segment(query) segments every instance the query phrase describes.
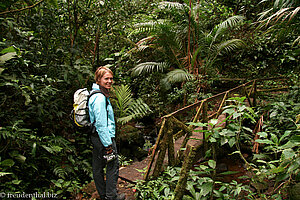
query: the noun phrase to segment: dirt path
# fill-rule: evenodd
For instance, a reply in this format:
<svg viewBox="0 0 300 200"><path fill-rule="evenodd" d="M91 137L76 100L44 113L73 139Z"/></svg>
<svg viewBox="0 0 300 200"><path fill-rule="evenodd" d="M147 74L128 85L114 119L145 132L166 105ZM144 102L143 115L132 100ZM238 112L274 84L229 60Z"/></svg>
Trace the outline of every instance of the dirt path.
<svg viewBox="0 0 300 200"><path fill-rule="evenodd" d="M97 191L93 180L92 182L86 185L86 187L81 190L80 193L78 193L74 199L79 200L96 200L100 199L100 198ZM134 195L135 194L133 186L135 186L134 185L130 183L119 178L118 181L118 186L117 186L119 195L120 194L123 193L126 195L126 200L134 200L136 199Z"/></svg>
<svg viewBox="0 0 300 200"><path fill-rule="evenodd" d="M134 162L130 165L125 167L121 167L119 171L118 189L119 193L125 193L126 195L126 200L132 200L136 199L134 195L134 183L139 180L143 180L143 175L148 165L150 159L150 155L143 160ZM82 192L88 194L84 196L89 196L88 198L84 198L81 193L77 195L76 199L81 200L92 200L98 198L99 198L99 196L96 190L94 182L92 182L86 186L82 191ZM188 144L195 146L200 145L203 138L203 134L200 132L194 132L191 138L195 138L190 140L189 139ZM174 144L174 149L176 153L179 150L184 139L184 137L180 137ZM221 115L219 118L219 122L221 122L226 117ZM165 156L165 158L164 162L167 163L167 156ZM152 167L154 166L153 164Z"/></svg>

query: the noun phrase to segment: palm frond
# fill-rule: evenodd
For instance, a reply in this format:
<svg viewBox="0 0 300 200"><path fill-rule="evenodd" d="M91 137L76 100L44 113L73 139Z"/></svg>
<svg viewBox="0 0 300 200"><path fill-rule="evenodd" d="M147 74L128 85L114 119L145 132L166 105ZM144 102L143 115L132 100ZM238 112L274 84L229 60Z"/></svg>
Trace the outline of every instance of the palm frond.
<svg viewBox="0 0 300 200"><path fill-rule="evenodd" d="M258 21L262 20L263 19L273 11L273 8L269 8L271 9L268 9L258 14L259 16Z"/></svg>
<svg viewBox="0 0 300 200"><path fill-rule="evenodd" d="M300 36L298 36L298 38L293 42L292 46L296 45L300 45Z"/></svg>
<svg viewBox="0 0 300 200"><path fill-rule="evenodd" d="M167 23L166 22L166 20L158 20L156 21L151 21L140 23L135 24L134 27L134 31L132 31L129 35L129 36L133 34L146 33L156 32L159 28L159 25Z"/></svg>
<svg viewBox="0 0 300 200"><path fill-rule="evenodd" d="M194 79L194 76L191 74L186 71L188 70L182 69L176 69L172 71L171 71L166 75L165 80L172 84L173 83L182 82Z"/></svg>
<svg viewBox="0 0 300 200"><path fill-rule="evenodd" d="M288 0L276 0L274 3L273 8L276 9L280 9L290 7L293 5L294 1Z"/></svg>
<svg viewBox="0 0 300 200"><path fill-rule="evenodd" d="M297 15L300 9L300 7L295 7L297 8L291 7L287 7L289 8L283 8L279 10L270 16L264 19L261 16L259 19L258 23L260 23L259 29L260 28L265 26L266 27L270 24L272 23L275 24L281 19L282 19L281 22L283 22L287 20L288 18L288 23ZM264 15L263 15L264 17L266 16Z"/></svg>
<svg viewBox="0 0 300 200"><path fill-rule="evenodd" d="M165 9L176 9L184 11L187 9L189 9L189 7L185 4L180 3L176 2L172 2L164 1L162 2L160 2L158 6L158 8L162 10Z"/></svg>
<svg viewBox="0 0 300 200"><path fill-rule="evenodd" d="M220 35L226 30L229 28L235 27L236 26L240 24L244 21L245 17L243 16L242 16L236 15L238 16L233 16L227 19L216 27L217 29L215 36L216 39L219 35Z"/></svg>
<svg viewBox="0 0 300 200"><path fill-rule="evenodd" d="M164 78L160 80L160 86L163 90L167 90L166 91L171 89L172 86L170 82L165 78Z"/></svg>
<svg viewBox="0 0 300 200"><path fill-rule="evenodd" d="M234 51L235 50L245 46L246 45L243 40L239 39L230 39L232 40L228 40L217 45L217 50L216 52L223 54L228 54Z"/></svg>
<svg viewBox="0 0 300 200"><path fill-rule="evenodd" d="M228 54L232 52L237 49L241 48L242 47L247 45L240 39L231 39L218 44L213 45L210 50L211 51L210 55L212 56L208 57L207 58L206 65L207 67L212 66L212 65L217 57L218 55L223 54Z"/></svg>
<svg viewBox="0 0 300 200"><path fill-rule="evenodd" d="M144 62L146 63L141 63L136 66L132 69L132 76L138 76L138 75L150 73L155 72L164 72L164 70L170 67L168 63L163 62L157 63L159 62Z"/></svg>
<svg viewBox="0 0 300 200"><path fill-rule="evenodd" d="M260 23L260 27L267 26L272 22L275 24L281 19L282 22L288 20L286 19L290 19L287 21L289 22L296 16L300 9L300 8L297 4L297 1L289 0L276 0L273 5L273 7L267 10L262 12L259 14L260 16L258 19L258 23Z"/></svg>

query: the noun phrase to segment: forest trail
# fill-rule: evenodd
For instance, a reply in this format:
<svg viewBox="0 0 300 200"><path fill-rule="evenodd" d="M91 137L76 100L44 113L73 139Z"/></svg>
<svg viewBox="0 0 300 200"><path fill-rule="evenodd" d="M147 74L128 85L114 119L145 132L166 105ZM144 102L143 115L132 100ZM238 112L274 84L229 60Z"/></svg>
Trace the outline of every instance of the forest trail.
<svg viewBox="0 0 300 200"><path fill-rule="evenodd" d="M131 165L124 167L120 168L119 177L123 180L133 183L134 183L139 180L144 180L143 176L146 169L150 160L150 155L148 155L144 160L140 161L133 162ZM193 134L190 138L187 144L193 146L197 146L201 145L203 138L203 133L201 132L193 132ZM174 144L174 150L175 152L179 151L179 150L184 139L183 135L182 137L175 141ZM218 118L218 123L222 122L225 119L225 115L220 115ZM167 164L168 160L168 156L166 156L165 155L164 164Z"/></svg>
<svg viewBox="0 0 300 200"><path fill-rule="evenodd" d="M121 167L119 170L118 188L118 192L126 194L126 200L134 200L136 199L134 195L135 194L134 190L134 186L137 181L145 179L144 178L144 174L148 166L150 159L151 156L149 154L146 158L141 161L136 161L125 167ZM93 181L87 185L82 191L85 193L89 194L89 200L99 199L99 196L96 190L94 182ZM191 145L192 146L197 146L201 144L202 143L203 135L201 132L193 132L193 135L189 138L194 138L189 140L187 144ZM174 148L175 152L179 151L179 150L184 139L184 136L176 140L174 144ZM225 115L220 115L218 119L218 123L222 122L225 118ZM76 199L79 199L84 200L86 199L82 197L81 193L77 194ZM164 160L164 164L167 164L168 160L168 156L166 155Z"/></svg>

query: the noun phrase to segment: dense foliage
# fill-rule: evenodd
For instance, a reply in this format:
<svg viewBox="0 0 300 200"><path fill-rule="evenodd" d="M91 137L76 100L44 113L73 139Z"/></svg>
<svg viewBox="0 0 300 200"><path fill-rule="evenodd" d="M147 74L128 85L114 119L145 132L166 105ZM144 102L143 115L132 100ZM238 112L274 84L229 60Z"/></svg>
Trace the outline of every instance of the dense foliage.
<svg viewBox="0 0 300 200"><path fill-rule="evenodd" d="M292 85L299 85L299 1L284 0L268 1L230 1L224 0L182 1L135 0L131 1L111 0L90 0L86 1L70 0L9 0L0 2L0 133L0 175L2 192L19 193L52 192L68 199L75 195L82 186L91 180L91 146L88 136L75 131L69 119L73 94L79 88L86 87L90 88L93 81L93 73L97 67L106 65L112 69L115 75L115 90L112 96L117 119L120 124L117 131L123 141L131 141L137 138L138 131L132 125L139 121L154 128L154 121L167 112L204 98L216 91L218 79L222 77L251 79L261 77L283 75L292 77ZM273 175L272 179L278 184L278 176L284 173L290 176L279 179L288 183L296 179L294 169L298 162L285 163L290 159L299 157L299 150L285 144L289 141L293 142L293 137L298 130L291 120L296 120L299 94L295 93L284 101L274 100L258 114L271 113L265 132L260 134L264 150L262 154L257 156L253 168L264 174L266 178ZM133 138L129 138L128 130L135 133ZM268 164L269 159L274 161L272 165ZM230 144L235 142L229 137ZM221 86L217 91L223 91ZM293 103L286 100L293 99ZM193 194L192 187L188 186ZM209 193L201 193L205 196Z"/></svg>
<svg viewBox="0 0 300 200"><path fill-rule="evenodd" d="M233 97L228 100L229 105L225 107L223 113L227 113L228 117L223 122L218 122L218 119L214 119L207 123L188 123L195 125L195 132L204 132L211 147L206 153L205 158L190 171L187 182L186 193L182 199L275 199L298 199L299 195L298 191L300 176L299 172L300 162L299 146L300 142L300 120L299 89L298 87L290 93L279 98L273 99L272 103L266 105L261 110L255 111L250 107L245 104L245 97ZM151 180L145 183L141 181L136 186L138 199L171 199L175 196L174 192L180 173L180 168L175 167L169 168L157 179ZM227 171L221 168L223 157L228 157L235 165L245 166L236 171ZM235 179L225 177L236 173L239 174ZM199 129L196 127L208 127L212 127L208 130ZM227 121L228 125L224 127L219 125ZM253 147L254 152L249 152L249 146ZM260 129L252 128L257 123ZM256 137L255 143L253 145L254 137Z"/></svg>

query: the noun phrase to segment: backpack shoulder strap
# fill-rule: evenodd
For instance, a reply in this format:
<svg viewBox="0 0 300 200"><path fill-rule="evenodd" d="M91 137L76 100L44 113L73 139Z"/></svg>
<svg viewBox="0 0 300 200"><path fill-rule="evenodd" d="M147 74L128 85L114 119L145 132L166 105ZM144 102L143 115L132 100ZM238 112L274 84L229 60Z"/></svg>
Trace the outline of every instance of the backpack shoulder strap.
<svg viewBox="0 0 300 200"><path fill-rule="evenodd" d="M104 95L106 102L106 109L109 103L108 99L107 98L101 91L102 90L93 90L88 97L88 101L89 99L92 95L99 93L102 93Z"/></svg>

